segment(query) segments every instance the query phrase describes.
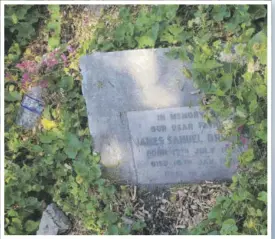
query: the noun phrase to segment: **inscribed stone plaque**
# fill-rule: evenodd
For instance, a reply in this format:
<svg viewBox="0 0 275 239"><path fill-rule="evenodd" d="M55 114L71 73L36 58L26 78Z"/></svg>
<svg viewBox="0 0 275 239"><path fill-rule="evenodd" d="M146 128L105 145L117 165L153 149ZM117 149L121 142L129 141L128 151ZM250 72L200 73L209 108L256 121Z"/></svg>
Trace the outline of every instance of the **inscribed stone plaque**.
<svg viewBox="0 0 275 239"><path fill-rule="evenodd" d="M127 114L131 136L135 165L137 172L137 179L140 184L166 184L178 182L193 182L205 180L225 179L231 177L237 165L234 161L231 168L226 168L225 163L226 151L230 142L221 141L221 135L217 132L218 124L207 124L203 118L203 114L198 107L182 107L180 108L173 108L133 112L128 112Z"/></svg>
<svg viewBox="0 0 275 239"><path fill-rule="evenodd" d="M166 54L170 50L166 48L159 49L144 49L102 53L98 52L80 58L80 66L83 77L82 90L86 103L89 127L93 140L93 150L100 153L104 171L118 182L138 184L155 184L199 181L203 179L229 178L233 170L224 167L220 161L225 159L226 152L222 152L226 143L208 142L208 134L212 135L216 141L216 128L201 129L199 124L202 120L200 113L197 118L190 118L172 119L170 114L197 112L202 98L202 94L193 94L197 90L193 85L192 80L186 78L181 71L183 67L192 67L191 64L184 63L179 59L170 59ZM198 143L177 143L177 137L183 136L178 141L184 140L184 135L191 135ZM153 144L156 136L159 145L150 145L146 146L146 141L140 141L141 145L136 145L137 141L147 137L153 138ZM158 115L165 115L165 121L158 120ZM169 144L171 139L173 143Z"/></svg>

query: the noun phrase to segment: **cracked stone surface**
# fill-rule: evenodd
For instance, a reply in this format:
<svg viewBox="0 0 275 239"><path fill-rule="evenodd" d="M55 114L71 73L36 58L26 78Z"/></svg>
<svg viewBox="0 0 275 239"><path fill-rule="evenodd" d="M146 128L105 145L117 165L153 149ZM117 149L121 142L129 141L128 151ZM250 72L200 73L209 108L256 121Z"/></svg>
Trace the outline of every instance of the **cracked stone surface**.
<svg viewBox="0 0 275 239"><path fill-rule="evenodd" d="M39 230L37 231L37 235L59 235L67 233L70 229L71 227L71 223L67 216L56 206L57 205L53 203L49 205L43 213L41 221L39 226Z"/></svg>

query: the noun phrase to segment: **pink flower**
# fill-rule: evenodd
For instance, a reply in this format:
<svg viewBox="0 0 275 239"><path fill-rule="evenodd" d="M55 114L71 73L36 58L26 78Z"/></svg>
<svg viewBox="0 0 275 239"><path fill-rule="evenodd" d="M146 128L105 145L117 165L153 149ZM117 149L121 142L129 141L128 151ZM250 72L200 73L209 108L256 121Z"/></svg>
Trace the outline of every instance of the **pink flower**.
<svg viewBox="0 0 275 239"><path fill-rule="evenodd" d="M47 66L48 69L52 68L59 63L59 62L58 58L59 60L60 55L59 51L60 49L56 48L58 49L56 49L44 56L42 57L44 58L42 62L42 64ZM67 60L65 55L63 54L62 53L61 57L64 61L65 59Z"/></svg>
<svg viewBox="0 0 275 239"><path fill-rule="evenodd" d="M6 79L8 80L12 80L12 75L10 73L6 73L5 76Z"/></svg>
<svg viewBox="0 0 275 239"><path fill-rule="evenodd" d="M31 81L30 77L28 73L24 73L22 77L22 82Z"/></svg>
<svg viewBox="0 0 275 239"><path fill-rule="evenodd" d="M24 61L16 65L16 67L20 69L21 71L31 73L37 73L38 69L38 66L36 62L35 61L31 61L25 60L27 61Z"/></svg>
<svg viewBox="0 0 275 239"><path fill-rule="evenodd" d="M20 69L22 71L26 70L25 69L25 67L23 63L19 64L20 63L16 64L16 67Z"/></svg>
<svg viewBox="0 0 275 239"><path fill-rule="evenodd" d="M62 53L61 57L64 62L67 62L67 57L63 54Z"/></svg>
<svg viewBox="0 0 275 239"><path fill-rule="evenodd" d="M42 88L47 88L48 86L48 81L46 80L42 80L44 81L40 81L39 84Z"/></svg>
<svg viewBox="0 0 275 239"><path fill-rule="evenodd" d="M248 139L246 138L242 135L240 137L240 141L241 141L243 145L247 145L248 143Z"/></svg>
<svg viewBox="0 0 275 239"><path fill-rule="evenodd" d="M58 64L58 60L54 58L53 59L49 59L47 63L48 67L51 67L49 68L53 67Z"/></svg>
<svg viewBox="0 0 275 239"><path fill-rule="evenodd" d="M232 144L228 143L226 144L225 145L226 150L227 149L231 147L231 145Z"/></svg>
<svg viewBox="0 0 275 239"><path fill-rule="evenodd" d="M47 58L43 61L43 65L44 64L49 68L51 68L58 64L58 60L54 57L50 56L53 58Z"/></svg>
<svg viewBox="0 0 275 239"><path fill-rule="evenodd" d="M75 50L69 45L67 46L67 50L71 53Z"/></svg>
<svg viewBox="0 0 275 239"><path fill-rule="evenodd" d="M24 73L22 77L22 82L21 80L22 84L22 88L25 89L29 88L27 86L30 81L31 83L31 79L28 73Z"/></svg>
<svg viewBox="0 0 275 239"><path fill-rule="evenodd" d="M237 130L240 134L241 133L244 127L244 125L242 125L238 127Z"/></svg>

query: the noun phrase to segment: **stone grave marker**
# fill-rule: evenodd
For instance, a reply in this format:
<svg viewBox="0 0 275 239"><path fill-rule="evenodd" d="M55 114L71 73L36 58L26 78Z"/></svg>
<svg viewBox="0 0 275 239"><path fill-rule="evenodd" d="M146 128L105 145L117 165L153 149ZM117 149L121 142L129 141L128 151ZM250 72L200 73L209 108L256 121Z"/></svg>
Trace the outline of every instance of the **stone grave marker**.
<svg viewBox="0 0 275 239"><path fill-rule="evenodd" d="M199 107L202 95L192 93L198 90L193 87L192 80L185 78L182 72L183 65L189 66L179 60L169 58L166 54L170 49L147 49L102 53L98 52L81 58L80 65L83 77L82 89L87 108L89 127L93 140L93 149L101 154L101 162L109 176L122 182L146 185L171 184L183 182L187 183L198 182L205 180L215 180L230 179L237 166L236 156L242 149L233 153L233 162L231 168L225 167L226 149L231 142L220 141L221 137L217 131L217 123L210 125L205 122Z"/></svg>

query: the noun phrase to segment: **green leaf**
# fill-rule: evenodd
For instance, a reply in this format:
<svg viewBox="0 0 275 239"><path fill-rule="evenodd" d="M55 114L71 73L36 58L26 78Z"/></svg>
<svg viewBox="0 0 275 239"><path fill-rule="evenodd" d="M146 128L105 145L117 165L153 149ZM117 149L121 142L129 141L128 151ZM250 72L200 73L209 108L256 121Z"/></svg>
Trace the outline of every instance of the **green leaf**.
<svg viewBox="0 0 275 239"><path fill-rule="evenodd" d="M34 152L41 153L39 152L43 152L43 148L38 145L31 145L31 146L30 150Z"/></svg>
<svg viewBox="0 0 275 239"><path fill-rule="evenodd" d="M173 48L169 49L169 50L165 55L170 59L178 59L179 55L179 49L175 48Z"/></svg>
<svg viewBox="0 0 275 239"><path fill-rule="evenodd" d="M53 157L48 156L50 157L45 157L44 160L45 164L50 165L52 165L54 162Z"/></svg>
<svg viewBox="0 0 275 239"><path fill-rule="evenodd" d="M255 132L256 137L264 141L265 142L267 142L267 120L265 119L266 120L262 120L261 123L256 125Z"/></svg>
<svg viewBox="0 0 275 239"><path fill-rule="evenodd" d="M112 224L117 222L118 218L118 214L114 212L111 211L107 211L105 214L105 218Z"/></svg>
<svg viewBox="0 0 275 239"><path fill-rule="evenodd" d="M255 86L255 88L256 92L259 97L266 97L267 95L267 89L266 85L262 84L261 85Z"/></svg>
<svg viewBox="0 0 275 239"><path fill-rule="evenodd" d="M60 26L60 22L49 22L47 26L48 30L59 30Z"/></svg>
<svg viewBox="0 0 275 239"><path fill-rule="evenodd" d="M254 101L253 99L249 105L249 110L250 114L253 114L256 110L258 108L257 101L255 98Z"/></svg>
<svg viewBox="0 0 275 239"><path fill-rule="evenodd" d="M237 233L238 229L238 226L237 228L236 223L234 219L227 219L227 220L223 222L222 227L220 232L222 233L220 234L227 235L233 235Z"/></svg>
<svg viewBox="0 0 275 239"><path fill-rule="evenodd" d="M219 22L223 20L223 19L228 17L230 16L230 12L228 8L230 8L226 5L214 5L213 13L211 14L213 14L213 18L214 20Z"/></svg>
<svg viewBox="0 0 275 239"><path fill-rule="evenodd" d="M93 158L96 163L99 163L100 161L100 155L98 154L94 155L93 154Z"/></svg>
<svg viewBox="0 0 275 239"><path fill-rule="evenodd" d="M18 212L12 209L8 211L8 216L11 217L18 217Z"/></svg>
<svg viewBox="0 0 275 239"><path fill-rule="evenodd" d="M12 14L12 16L11 16L13 24L17 24L18 23L18 19L16 15L17 14Z"/></svg>
<svg viewBox="0 0 275 239"><path fill-rule="evenodd" d="M142 31L144 28L144 26L149 25L151 23L151 19L149 18L145 12L146 11L140 11L136 21L136 24L135 24L138 30Z"/></svg>
<svg viewBox="0 0 275 239"><path fill-rule="evenodd" d="M9 226L8 229L8 233L11 235L20 235L22 233L21 229L19 229L13 226Z"/></svg>
<svg viewBox="0 0 275 239"><path fill-rule="evenodd" d="M155 42L157 40L159 31L159 23L155 23L152 27L152 38Z"/></svg>
<svg viewBox="0 0 275 239"><path fill-rule="evenodd" d="M39 137L41 143L46 143L46 144L50 143L58 138L58 136L53 132L46 132L48 133L40 134Z"/></svg>
<svg viewBox="0 0 275 239"><path fill-rule="evenodd" d="M104 44L102 48L101 46L101 51L105 52L103 51L109 51L113 49L115 49L115 47L113 43L112 42L108 42Z"/></svg>
<svg viewBox="0 0 275 239"><path fill-rule="evenodd" d="M51 114L50 111L50 106L46 105L48 106L45 106L43 113L43 118L47 119L48 120L52 120Z"/></svg>
<svg viewBox="0 0 275 239"><path fill-rule="evenodd" d="M183 31L184 30L183 26L182 26L178 24L173 24L171 25L166 29L171 33L171 34L175 36L179 36Z"/></svg>
<svg viewBox="0 0 275 239"><path fill-rule="evenodd" d="M258 217L262 217L263 215L262 211L259 209L257 209L256 214Z"/></svg>
<svg viewBox="0 0 275 239"><path fill-rule="evenodd" d="M119 234L118 227L116 225L112 225L108 227L108 235L118 235Z"/></svg>
<svg viewBox="0 0 275 239"><path fill-rule="evenodd" d="M266 205L267 203L267 192L263 191L258 194L258 198L257 199L264 202Z"/></svg>
<svg viewBox="0 0 275 239"><path fill-rule="evenodd" d="M149 47L154 47L155 45L155 39L154 41L153 37L147 36L146 35L138 38L137 37L138 45L140 48Z"/></svg>
<svg viewBox="0 0 275 239"><path fill-rule="evenodd" d="M59 46L60 42L58 38L57 37L53 37L48 40L48 44L50 47L50 49L54 49Z"/></svg>
<svg viewBox="0 0 275 239"><path fill-rule="evenodd" d="M101 175L101 171L99 165L96 165L90 168L91 177L89 178L92 180L98 179Z"/></svg>
<svg viewBox="0 0 275 239"><path fill-rule="evenodd" d="M183 67L183 71L182 69L184 75L187 79L191 79L192 78L192 74L190 70L186 67Z"/></svg>
<svg viewBox="0 0 275 239"><path fill-rule="evenodd" d="M11 27L12 32L13 31L17 31L17 39L21 41L21 45L26 45L28 40L29 40L34 36L36 32L34 28L27 22L20 22L14 26L17 26L15 27Z"/></svg>
<svg viewBox="0 0 275 239"><path fill-rule="evenodd" d="M243 165L250 163L254 158L254 152L253 148L249 148L249 149L241 154L238 159Z"/></svg>
<svg viewBox="0 0 275 239"><path fill-rule="evenodd" d="M241 118L246 118L247 116L247 112L244 108L244 106L240 105L238 107L237 105L236 111L236 115L240 117Z"/></svg>
<svg viewBox="0 0 275 239"><path fill-rule="evenodd" d="M210 219L220 219L221 214L222 210L221 212L221 207L218 205L216 206L209 212L208 217Z"/></svg>
<svg viewBox="0 0 275 239"><path fill-rule="evenodd" d="M81 147L81 142L77 136L77 135L70 133L69 132L66 136L66 140L69 146L76 147L74 148L80 149Z"/></svg>
<svg viewBox="0 0 275 239"><path fill-rule="evenodd" d="M67 90L68 91L73 89L74 84L74 80L72 76L66 76L62 77L59 83L59 87L65 89L63 90Z"/></svg>
<svg viewBox="0 0 275 239"><path fill-rule="evenodd" d="M235 191L232 196L233 201L237 202L241 201L248 200L252 199L252 196L248 191L244 190L237 190L239 191Z"/></svg>
<svg viewBox="0 0 275 239"><path fill-rule="evenodd" d="M244 52L245 52L246 46L245 44L238 44L237 46L236 44L235 50L237 54L237 55L242 56L243 56Z"/></svg>
<svg viewBox="0 0 275 239"><path fill-rule="evenodd" d="M173 24L173 25L168 26L162 33L160 36L160 41L167 41L168 43L175 44L180 41L183 40L183 36L182 31L183 33L183 27L177 24ZM189 35L187 33L183 35L185 36Z"/></svg>
<svg viewBox="0 0 275 239"><path fill-rule="evenodd" d="M166 17L169 19L172 19L176 16L178 8L179 8L179 5L169 5L165 6L160 6L163 7L166 13Z"/></svg>
<svg viewBox="0 0 275 239"><path fill-rule="evenodd" d="M259 59L262 65L263 64L267 64L267 36L266 32L262 30L253 36L252 38L248 43L249 48L253 50L252 51Z"/></svg>
<svg viewBox="0 0 275 239"><path fill-rule="evenodd" d="M207 72L216 68L222 67L224 65L219 63L215 60L208 60L204 63L196 62L194 62L193 67L193 69L195 69L199 71L206 72Z"/></svg>
<svg viewBox="0 0 275 239"><path fill-rule="evenodd" d="M254 32L255 32L255 28L248 28L245 32L245 36L247 37L251 37Z"/></svg>
<svg viewBox="0 0 275 239"><path fill-rule="evenodd" d="M96 212L96 207L95 203L91 202L87 204L86 207L87 211L90 212Z"/></svg>
<svg viewBox="0 0 275 239"><path fill-rule="evenodd" d="M247 208L248 214L248 215L253 216L257 215L256 214L256 212L255 208L251 207L249 207Z"/></svg>
<svg viewBox="0 0 275 239"><path fill-rule="evenodd" d="M119 229L119 235L130 235L131 233L131 228L127 225L122 225Z"/></svg>
<svg viewBox="0 0 275 239"><path fill-rule="evenodd" d="M253 17L256 20L261 18L265 18L267 13L267 11L265 5L250 5L249 8L249 12Z"/></svg>
<svg viewBox="0 0 275 239"><path fill-rule="evenodd" d="M81 176L81 178L78 178L82 180L84 177L87 178L88 178L91 173L91 171L85 162L81 161L74 161L74 164L73 164L75 172L76 172L78 176Z"/></svg>
<svg viewBox="0 0 275 239"><path fill-rule="evenodd" d="M69 158L74 159L75 159L78 152L81 148L81 144L82 145L77 136L74 134L68 133L66 139L66 148L65 146L64 151L68 156Z"/></svg>
<svg viewBox="0 0 275 239"><path fill-rule="evenodd" d="M215 95L216 94L218 96L224 96L225 94L225 92L220 89L216 89Z"/></svg>
<svg viewBox="0 0 275 239"><path fill-rule="evenodd" d="M128 7L121 7L119 11L119 15L123 20L124 18L124 20L129 18L130 16L130 12Z"/></svg>
<svg viewBox="0 0 275 239"><path fill-rule="evenodd" d="M18 229L21 230L22 228L22 221L18 218L12 218L12 225Z"/></svg>
<svg viewBox="0 0 275 239"><path fill-rule="evenodd" d="M34 232L38 229L39 225L39 221L37 222L31 220L27 220L29 221L26 221L25 226L26 231L29 233Z"/></svg>
<svg viewBox="0 0 275 239"><path fill-rule="evenodd" d="M75 159L77 155L78 151L78 149L73 148L69 147L65 147L64 150L64 151L68 157L68 158L73 159Z"/></svg>
<svg viewBox="0 0 275 239"><path fill-rule="evenodd" d="M22 97L20 93L16 91L11 91L13 92L6 91L5 94L5 101L12 102L19 101L23 98Z"/></svg>

